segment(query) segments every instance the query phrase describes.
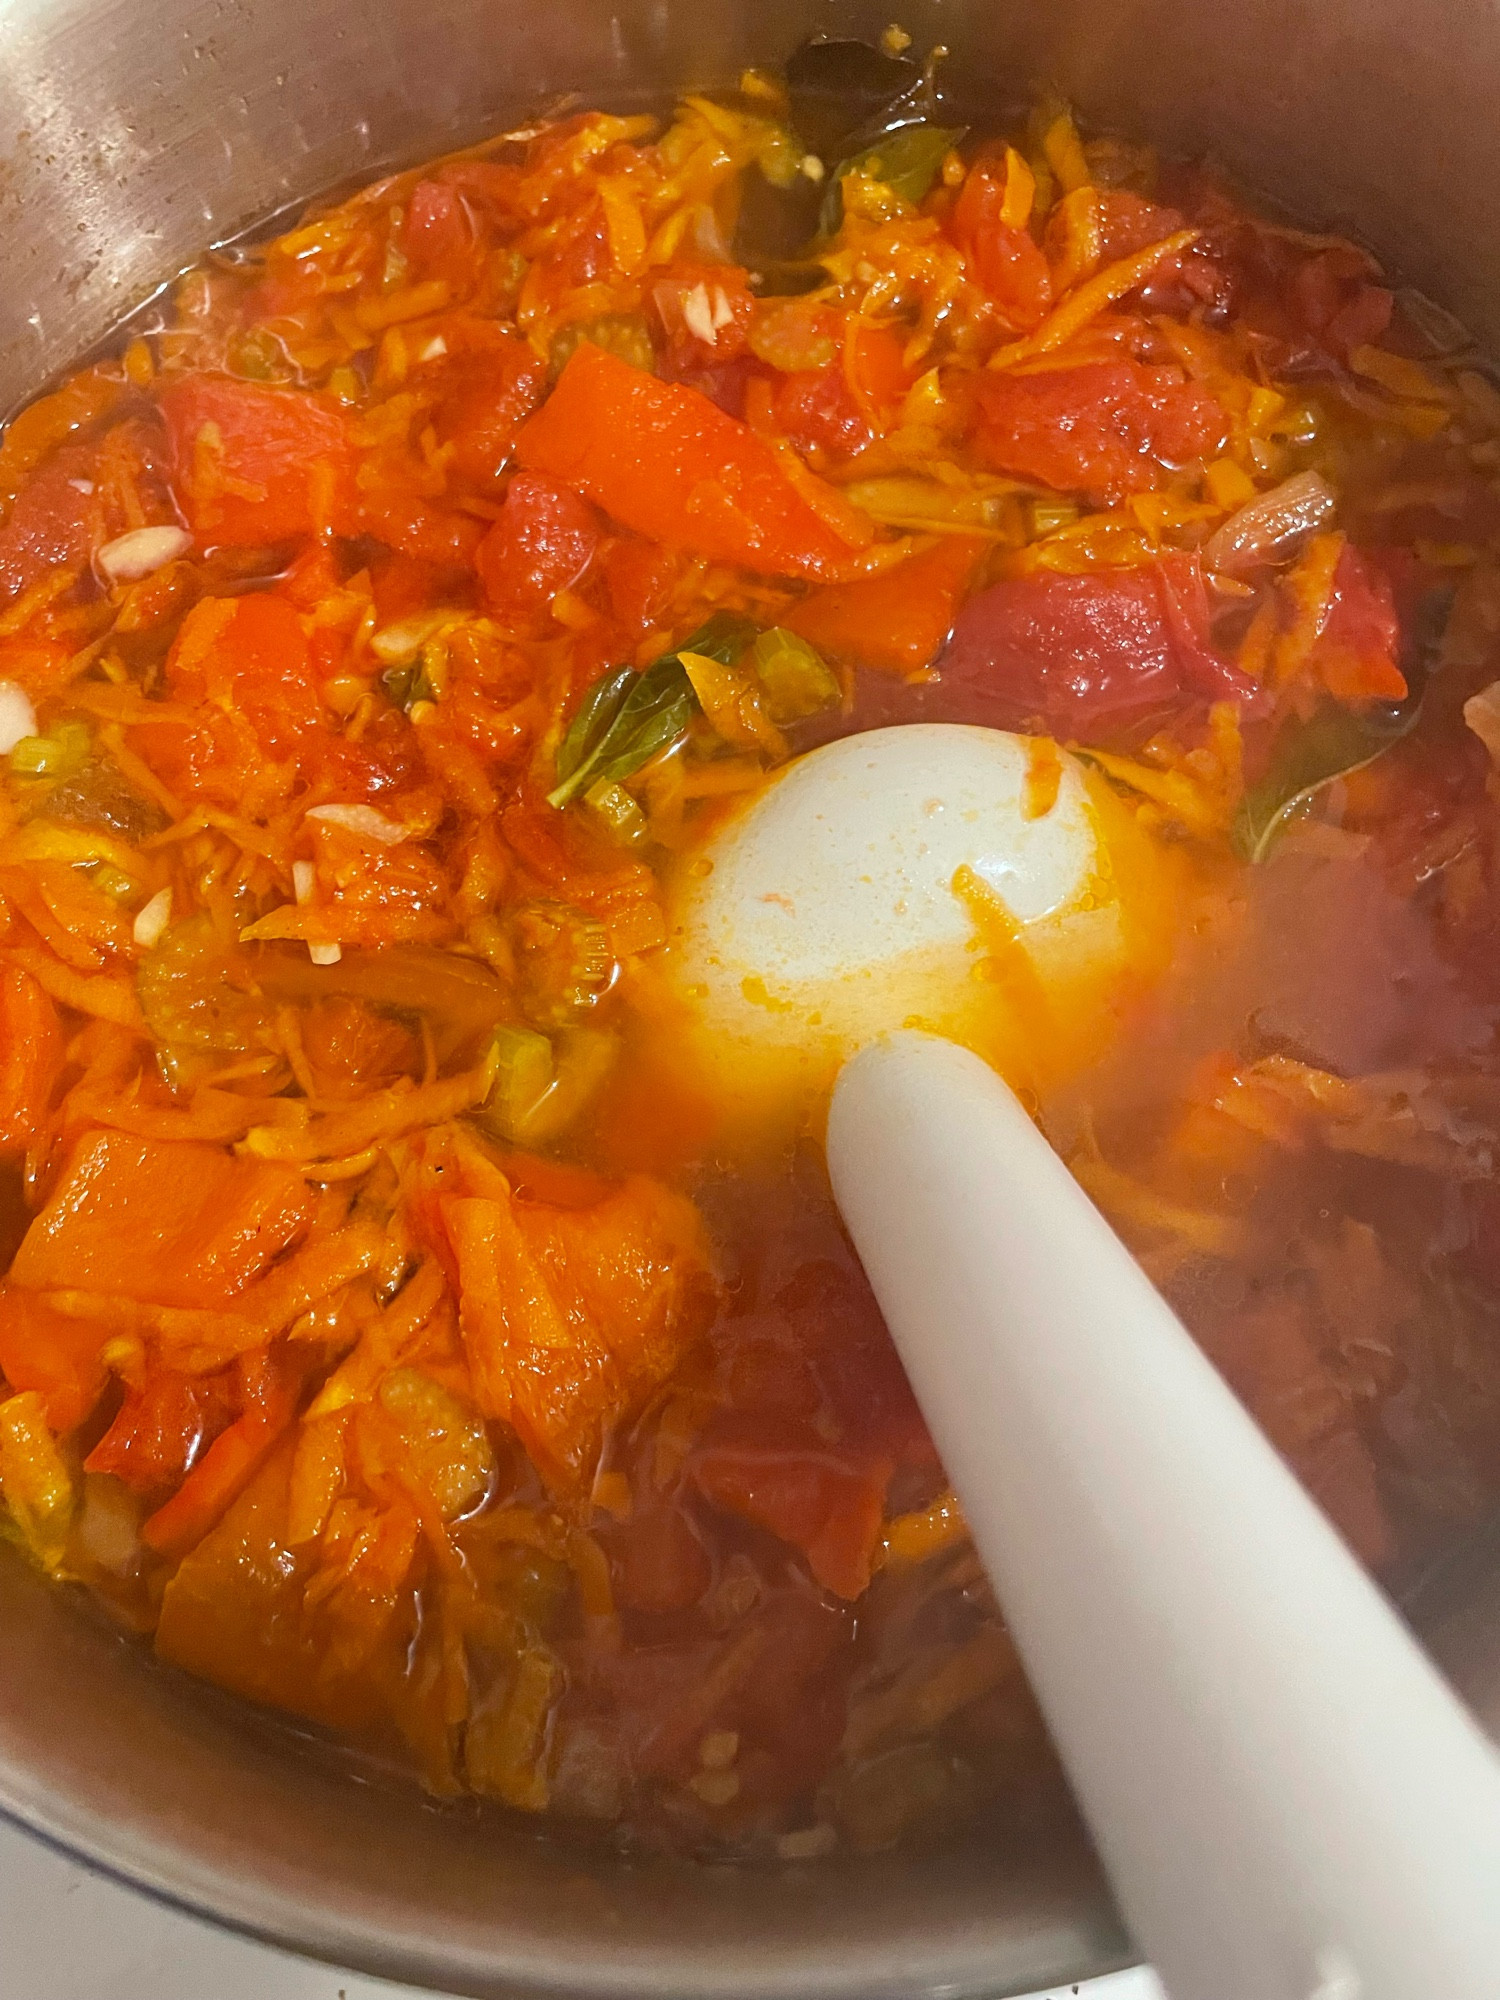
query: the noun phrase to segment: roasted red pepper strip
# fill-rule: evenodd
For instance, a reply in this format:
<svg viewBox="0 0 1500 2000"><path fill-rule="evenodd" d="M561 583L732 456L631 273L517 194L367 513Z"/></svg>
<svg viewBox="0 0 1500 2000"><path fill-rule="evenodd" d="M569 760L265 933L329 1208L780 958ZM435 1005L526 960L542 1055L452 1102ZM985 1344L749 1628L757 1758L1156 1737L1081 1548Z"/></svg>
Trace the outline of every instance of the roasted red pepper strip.
<svg viewBox="0 0 1500 2000"><path fill-rule="evenodd" d="M788 479L770 446L691 387L661 381L586 342L575 350L544 407L521 429L515 455L522 469L548 474L581 492L617 521L654 541L767 574L831 580L849 572L851 549Z"/></svg>
<svg viewBox="0 0 1500 2000"><path fill-rule="evenodd" d="M909 675L929 666L953 626L956 608L981 551L981 544L967 537L951 537L876 576L815 591L785 617L784 623L830 658L844 663Z"/></svg>

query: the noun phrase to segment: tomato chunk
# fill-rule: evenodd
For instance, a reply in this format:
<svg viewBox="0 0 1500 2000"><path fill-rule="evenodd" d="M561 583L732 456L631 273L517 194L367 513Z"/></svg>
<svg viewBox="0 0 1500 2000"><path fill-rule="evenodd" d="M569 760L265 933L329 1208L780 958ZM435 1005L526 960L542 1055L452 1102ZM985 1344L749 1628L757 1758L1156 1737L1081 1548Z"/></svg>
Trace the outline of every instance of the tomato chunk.
<svg viewBox="0 0 1500 2000"><path fill-rule="evenodd" d="M1110 504L1131 492L1160 486L1167 471L1219 450L1228 432L1224 412L1214 397L1174 367L1110 361L1022 374L988 372L978 385L976 443L981 456L998 471Z"/></svg>
<svg viewBox="0 0 1500 2000"><path fill-rule="evenodd" d="M1042 730L1068 740L1126 730L1182 701L1254 697L1253 685L1211 648L1205 588L1195 559L1177 555L1138 567L1085 574L1038 573L997 583L971 600L959 615L926 715L1002 728Z"/></svg>
<svg viewBox="0 0 1500 2000"><path fill-rule="evenodd" d="M169 384L159 395L174 456L177 488L190 527L205 543L235 546L271 544L326 528L343 533L354 532L354 450L339 406L309 393L223 377L194 375Z"/></svg>
<svg viewBox="0 0 1500 2000"><path fill-rule="evenodd" d="M1027 333L1038 325L1052 304L1052 283L1047 261L1027 229L1005 221L1006 179L1002 162L981 162L967 175L948 227L955 243L967 256L976 281L999 309L1007 324L1019 333Z"/></svg>
<svg viewBox="0 0 1500 2000"><path fill-rule="evenodd" d="M691 387L657 380L587 342L576 349L546 404L522 429L515 454L521 467L559 479L582 493L617 521L654 541L764 573L832 580L849 567L851 551L787 476L770 446Z"/></svg>
<svg viewBox="0 0 1500 2000"><path fill-rule="evenodd" d="M451 450L450 469L455 477L483 488L491 485L507 464L521 424L541 400L546 384L546 367L528 344L484 322L473 322L444 336L450 347L463 342L454 360L443 372L444 391L433 416L437 437Z"/></svg>
<svg viewBox="0 0 1500 2000"><path fill-rule="evenodd" d="M853 1465L818 1442L814 1434L799 1439L796 1425L781 1425L775 1442L725 1437L708 1443L692 1456L692 1478L711 1504L751 1521L802 1551L815 1578L836 1595L853 1600L868 1586L872 1560L882 1527L885 1477L867 1467Z"/></svg>
<svg viewBox="0 0 1500 2000"><path fill-rule="evenodd" d="M161 1367L140 1386L130 1388L112 1424L84 1462L87 1471L111 1474L140 1496L160 1497L182 1482L206 1445L219 1435L233 1417L235 1401L231 1370L198 1377Z"/></svg>

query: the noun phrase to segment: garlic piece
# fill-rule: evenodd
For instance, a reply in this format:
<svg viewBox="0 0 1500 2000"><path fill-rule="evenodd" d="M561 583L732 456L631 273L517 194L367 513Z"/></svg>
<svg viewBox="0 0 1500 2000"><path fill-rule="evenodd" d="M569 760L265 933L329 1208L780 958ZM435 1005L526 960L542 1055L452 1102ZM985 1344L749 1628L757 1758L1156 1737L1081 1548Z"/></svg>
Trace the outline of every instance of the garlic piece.
<svg viewBox="0 0 1500 2000"><path fill-rule="evenodd" d="M192 536L183 528L170 525L144 527L129 531L101 547L95 554L96 567L110 583L140 580L184 554L192 546Z"/></svg>
<svg viewBox="0 0 1500 2000"><path fill-rule="evenodd" d="M37 734L37 723L33 704L24 690L16 683L0 679L0 755L8 755L22 739Z"/></svg>
<svg viewBox="0 0 1500 2000"><path fill-rule="evenodd" d="M386 846L399 844L407 838L407 829L365 804L330 804L309 809L305 816L309 820L340 827L358 836Z"/></svg>
<svg viewBox="0 0 1500 2000"><path fill-rule="evenodd" d="M306 907L313 899L315 880L314 864L307 860L297 860L291 864L296 905ZM310 960L314 965L324 967L339 964L342 956L341 946L337 942L329 943L309 942L307 947Z"/></svg>
<svg viewBox="0 0 1500 2000"><path fill-rule="evenodd" d="M157 944L170 923L173 895L170 886L155 893L135 916L132 931L134 942L143 949L149 950Z"/></svg>

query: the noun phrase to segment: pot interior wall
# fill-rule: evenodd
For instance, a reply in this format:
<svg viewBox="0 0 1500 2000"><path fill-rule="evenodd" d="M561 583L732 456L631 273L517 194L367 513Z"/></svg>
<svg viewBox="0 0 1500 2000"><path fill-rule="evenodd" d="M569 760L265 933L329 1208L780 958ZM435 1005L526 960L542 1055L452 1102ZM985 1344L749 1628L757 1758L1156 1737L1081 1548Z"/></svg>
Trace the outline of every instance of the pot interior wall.
<svg viewBox="0 0 1500 2000"><path fill-rule="evenodd" d="M346 1770L170 1674L8 1559L0 1560L0 1805L52 1837L163 1895L339 1962L468 1993L694 1996L693 2000L1003 1994L1076 1979L1129 1956L1096 1869L1072 1823L1002 1828L944 1854L769 1873L635 1866L551 1845L518 1825L431 1810ZM475 139L566 91L616 104L734 76L746 62L776 63L809 31L878 33L893 6L760 0L377 0L363 7L300 0L11 0L0 23L0 217L7 283L0 290L0 409L32 393L206 247L321 189ZM1091 117L1184 151L1212 150L1241 178L1302 215L1354 229L1399 270L1500 346L1494 190L1500 178L1500 25L1480 0L1416 9L1393 0L1244 0L1046 0L1046 5L925 0L898 10L920 46L941 39L975 115L1022 98L1035 78L1050 77ZM1461 1677L1476 1696L1495 1701L1499 1650L1475 1573L1462 1573L1438 1607Z"/></svg>

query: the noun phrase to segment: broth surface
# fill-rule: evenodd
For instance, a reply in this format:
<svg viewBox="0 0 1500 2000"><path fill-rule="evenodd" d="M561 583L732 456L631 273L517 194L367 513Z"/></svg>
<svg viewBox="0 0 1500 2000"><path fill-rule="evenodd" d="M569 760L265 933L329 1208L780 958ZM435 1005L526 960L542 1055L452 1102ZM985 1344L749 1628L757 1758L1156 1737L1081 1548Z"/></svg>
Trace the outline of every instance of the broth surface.
<svg viewBox="0 0 1500 2000"><path fill-rule="evenodd" d="M612 1828L630 1841L803 1859L937 1835L980 1806L1020 1813L1060 1782L1019 1664L826 1185L816 1098L731 1117L673 978L672 910L709 834L793 756L834 736L911 720L980 723L1032 738L1025 812L1053 809L1063 746L1081 757L1120 872L1129 963L1074 1020L1027 999L1024 926L975 903L973 969L1003 1063L1058 1149L1367 1565L1396 1580L1492 1505L1500 1472L1497 1138L1500 397L1459 330L1348 244L1264 220L1206 171L1078 126L1058 101L997 134L949 126L931 79L892 41L882 52L825 44L657 119L579 111L386 180L181 280L164 323L36 401L0 439L0 1236L0 1519L36 1562L91 1589L170 1662L408 1762L427 1789Z"/></svg>

